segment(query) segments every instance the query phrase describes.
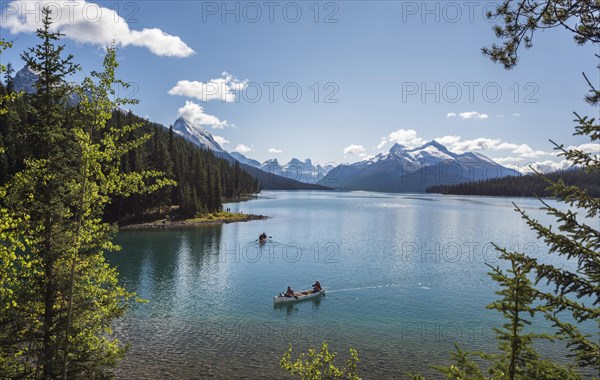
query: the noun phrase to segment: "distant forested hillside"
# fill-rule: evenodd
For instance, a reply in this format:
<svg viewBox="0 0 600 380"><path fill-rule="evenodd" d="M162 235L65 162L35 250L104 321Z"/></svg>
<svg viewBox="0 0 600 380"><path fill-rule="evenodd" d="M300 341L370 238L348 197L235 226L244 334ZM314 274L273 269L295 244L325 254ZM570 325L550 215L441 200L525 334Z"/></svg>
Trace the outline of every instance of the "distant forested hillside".
<svg viewBox="0 0 600 380"><path fill-rule="evenodd" d="M514 196L521 197L529 197L538 196L547 197L551 196L551 192L547 190L548 184L541 176L534 174L528 175L514 176L450 185L433 186L428 188L425 192L434 193L464 195ZM600 172L586 173L582 170L576 169L574 170L560 171L547 174L546 177L554 181L562 180L566 185L574 185L586 189L589 195L593 197L600 197Z"/></svg>
<svg viewBox="0 0 600 380"><path fill-rule="evenodd" d="M106 218L113 221L132 220L143 220L145 215L176 207L178 215L185 217L204 212L214 212L222 209L222 199L242 197L255 193L258 189L257 180L247 172L243 170L237 162L233 164L215 156L212 152L201 149L159 124L150 122L131 113L115 110L109 123L111 127L120 128L138 122L143 126L124 138L129 141L148 133L152 135L147 142L124 157L122 163L122 170L126 172L156 170L164 172L167 178L176 180L178 185L164 188L152 194L134 195L128 198L115 198L106 210ZM5 148L6 154L0 156L0 185L5 183L14 174L23 169L23 161L31 147L24 146L19 132L36 111L30 103L28 94L24 94L11 104L7 113L0 115L0 145ZM11 78L7 77L4 84L0 84L0 95L6 94L12 85Z"/></svg>

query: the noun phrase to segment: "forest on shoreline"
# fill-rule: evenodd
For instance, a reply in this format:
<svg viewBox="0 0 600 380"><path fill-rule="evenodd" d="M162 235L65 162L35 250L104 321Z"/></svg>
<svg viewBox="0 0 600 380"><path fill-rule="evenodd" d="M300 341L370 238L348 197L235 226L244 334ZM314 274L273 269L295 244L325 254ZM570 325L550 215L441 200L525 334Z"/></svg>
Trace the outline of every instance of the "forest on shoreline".
<svg viewBox="0 0 600 380"><path fill-rule="evenodd" d="M573 169L571 170L559 171L546 174L543 176L536 174L532 174L520 176L511 176L478 181L446 185L438 185L430 187L426 189L426 193L433 193L457 195L474 195L497 196L524 197L552 197L553 193L549 186L548 180L553 182L562 181L568 186L577 186L586 189L588 195L592 197L600 197L600 172L595 172L587 173L581 169Z"/></svg>

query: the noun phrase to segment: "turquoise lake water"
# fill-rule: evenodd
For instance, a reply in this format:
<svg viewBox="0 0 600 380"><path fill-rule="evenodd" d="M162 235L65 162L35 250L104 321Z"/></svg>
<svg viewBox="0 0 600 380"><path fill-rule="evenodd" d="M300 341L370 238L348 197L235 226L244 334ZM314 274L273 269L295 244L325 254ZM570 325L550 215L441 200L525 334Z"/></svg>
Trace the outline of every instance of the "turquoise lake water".
<svg viewBox="0 0 600 380"><path fill-rule="evenodd" d="M501 322L498 313L484 308L495 299L495 285L486 274L490 269L484 264L502 265L490 242L538 256L555 263L561 259L547 257L545 247L514 210L513 202L544 221L551 222L538 210L540 203L536 199L447 196L424 194L386 194L362 192L264 192L255 200L225 205L235 211L271 216L269 220L176 230L120 232L117 239L123 251L109 254L109 261L118 267L125 286L150 302L135 305L116 326L118 336L133 345L117 372L119 378L178 379L286 378L278 361L290 343L298 350L319 346L324 339L345 363L349 345L359 349L361 375L366 379L402 379L405 371L418 372L438 378L428 365L446 363L455 341L466 349L493 350L496 345L492 328ZM327 290L327 296L288 306L274 307L272 297L290 285L296 290L306 289L318 279ZM560 360L561 344L544 344L542 351ZM271 238L267 244L260 246L256 240L264 230ZM532 329L545 329L542 323L533 325Z"/></svg>

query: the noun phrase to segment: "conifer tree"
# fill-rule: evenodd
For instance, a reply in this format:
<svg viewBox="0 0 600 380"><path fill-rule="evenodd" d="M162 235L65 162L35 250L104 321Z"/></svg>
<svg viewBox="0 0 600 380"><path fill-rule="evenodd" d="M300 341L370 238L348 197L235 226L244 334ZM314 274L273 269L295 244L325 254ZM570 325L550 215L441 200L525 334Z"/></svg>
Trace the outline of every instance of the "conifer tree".
<svg viewBox="0 0 600 380"><path fill-rule="evenodd" d="M0 188L0 215L8 217L0 224L0 237L10 239L0 252L6 275L0 288L0 354L0 377L44 379L67 378L102 378L124 353L124 347L112 337L111 322L122 314L132 295L118 285L116 270L104 262L104 251L118 248L110 243L116 227L102 221L104 209L114 195L124 196L154 191L173 182L163 178L161 173L151 171L123 173L120 166L122 156L145 143L149 136L123 142L125 135L137 129L139 125L114 128L106 125L114 109L131 101L124 99L112 99L115 84L124 84L115 78L116 56L113 48L107 49L103 72L95 72L78 87L79 103L76 107L69 106L68 97L74 88L66 84L66 76L76 70L70 56L64 60L61 56L63 46L56 46L61 34L51 32L50 10L44 8L43 27L36 33L42 42L23 55L23 59L39 76L36 93L32 94L31 114L24 135L31 149L26 155L25 169L11 177L4 188Z"/></svg>
<svg viewBox="0 0 600 380"><path fill-rule="evenodd" d="M600 207L600 198L590 196L585 188L567 185L561 180L554 181L547 179L550 190L558 202L566 206L567 211L541 200L541 209L556 220L557 227L544 225L516 205L517 210L527 223L548 246L550 254L561 256L577 263L577 270L573 271L524 255L519 258L522 265L532 268L536 275L536 281L553 285L554 291L537 291L539 298L544 301L547 308L545 315L567 340L571 352L581 367L591 367L600 377L600 226L598 222ZM500 62L507 70L517 65L520 46L532 47L534 32L539 29L554 28L563 28L572 34L576 44L600 44L600 3L595 0L564 1L558 0L531 1L527 0L505 0L494 12L490 12L489 17L497 17L503 24L495 26L496 35L503 40L502 45L494 45L482 51L495 62ZM581 166L589 175L597 175L600 171L600 125L597 120L575 113L575 135L587 136L592 144L598 144L599 148L597 152L586 152L576 149L566 149L561 145L552 142L559 154L574 165ZM585 100L590 106L597 107L600 101L599 84L594 84L583 74L590 88ZM586 334L580 326L587 322L595 325L595 331ZM574 323L564 319L565 312L571 315Z"/></svg>
<svg viewBox="0 0 600 380"><path fill-rule="evenodd" d="M455 344L456 352L450 353L453 360L450 366L434 366L435 369L444 374L449 379L464 379L483 380L487 379L528 380L552 380L557 379L576 380L582 377L573 369L542 358L533 347L536 339L553 339L551 335L529 332L525 329L532 324L531 320L537 313L546 311L546 307L536 304L537 292L528 276L533 266L532 264L522 264L523 254L515 252L510 252L500 247L496 247L501 253L500 258L507 262L509 266L506 272L500 268L489 265L491 269L490 276L501 288L495 293L502 297L486 307L500 312L506 322L500 327L494 328L500 354L494 354L479 352L468 352L461 350L459 346ZM418 375L411 375L413 380L424 379ZM487 363L487 368L481 369L483 361Z"/></svg>

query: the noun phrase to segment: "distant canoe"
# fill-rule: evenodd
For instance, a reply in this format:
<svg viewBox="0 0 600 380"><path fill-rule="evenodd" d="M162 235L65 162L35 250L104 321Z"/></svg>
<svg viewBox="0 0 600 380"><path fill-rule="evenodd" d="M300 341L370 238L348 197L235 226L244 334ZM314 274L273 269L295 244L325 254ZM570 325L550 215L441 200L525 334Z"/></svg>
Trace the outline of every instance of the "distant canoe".
<svg viewBox="0 0 600 380"><path fill-rule="evenodd" d="M277 296L272 297L275 304L281 303L294 302L298 302L303 300L310 299L320 296L325 296L325 287L318 292L313 292L312 290L308 290L300 292L294 292L294 295L298 298L292 297L286 297L281 293Z"/></svg>

